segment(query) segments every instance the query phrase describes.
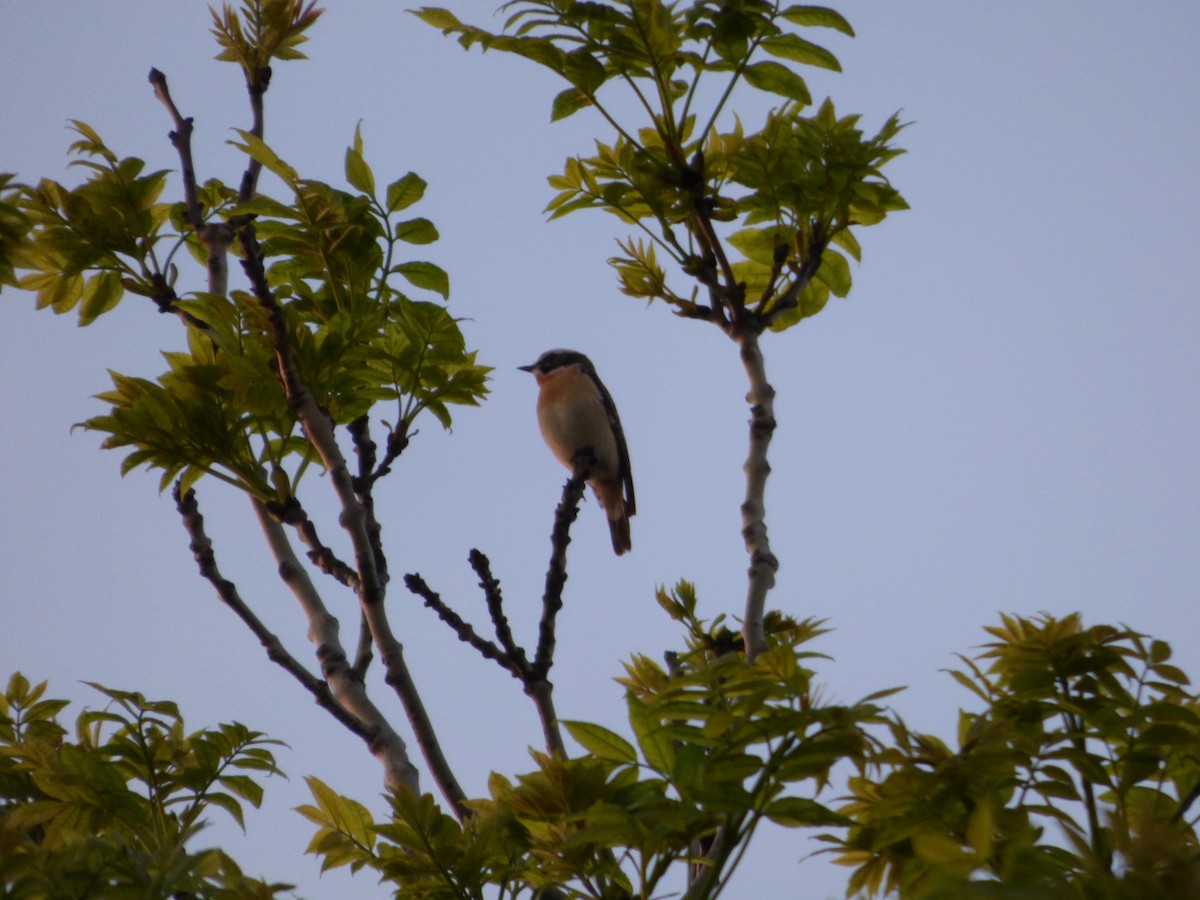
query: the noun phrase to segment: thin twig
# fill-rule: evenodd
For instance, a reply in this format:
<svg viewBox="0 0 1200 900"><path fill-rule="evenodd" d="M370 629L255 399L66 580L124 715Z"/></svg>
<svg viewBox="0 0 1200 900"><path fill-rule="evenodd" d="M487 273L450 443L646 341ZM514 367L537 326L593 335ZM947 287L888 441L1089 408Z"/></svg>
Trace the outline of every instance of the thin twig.
<svg viewBox="0 0 1200 900"><path fill-rule="evenodd" d="M354 661L351 668L356 677L361 680L365 679L366 673L373 659L373 643L369 625L365 615L360 615L359 634Z"/></svg>
<svg viewBox="0 0 1200 900"><path fill-rule="evenodd" d="M232 232L226 223L205 224L201 205L198 197L197 180L191 146L193 120L181 114L170 95L165 74L153 67L148 75L156 97L166 107L175 127L168 136L179 156L188 221L205 250L207 262L209 292L224 295L228 286L227 251L232 239ZM176 305L177 296L164 277L160 275L154 279L155 289L154 299L161 312L173 312L186 324L204 330L210 330L208 325Z"/></svg>
<svg viewBox="0 0 1200 900"><path fill-rule="evenodd" d="M431 609L455 632L459 639L473 647L485 658L494 661L516 678L523 679L523 671L498 645L482 637L460 616L447 606L438 594L432 590L418 573L406 574L403 581L410 591L423 599L425 605Z"/></svg>
<svg viewBox="0 0 1200 900"><path fill-rule="evenodd" d="M486 605L497 637L507 656L519 664L524 672L527 668L528 664L524 649L515 643L508 621L503 609L503 602L499 581L492 575L488 558L479 549L472 549L469 554L469 563L479 578L479 585L484 592Z"/></svg>
<svg viewBox="0 0 1200 900"><path fill-rule="evenodd" d="M268 89L272 73L270 66L264 65L255 70L254 74L247 73L247 87L252 113L252 124L250 133L261 140L264 134L264 111L263 96ZM245 203L254 197L262 165L258 160L250 157L239 188L239 202Z"/></svg>
<svg viewBox="0 0 1200 900"><path fill-rule="evenodd" d="M819 233L810 243L808 254L804 262L794 268L793 278L786 291L763 312L760 317L763 326L768 327L784 313L798 305L800 296L807 287L819 268L824 250L829 244Z"/></svg>

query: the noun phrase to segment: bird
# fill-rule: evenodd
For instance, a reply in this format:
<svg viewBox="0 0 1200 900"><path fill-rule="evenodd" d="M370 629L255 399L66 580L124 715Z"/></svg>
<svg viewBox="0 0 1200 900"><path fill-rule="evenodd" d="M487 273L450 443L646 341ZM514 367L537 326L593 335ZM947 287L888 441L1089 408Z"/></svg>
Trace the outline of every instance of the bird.
<svg viewBox="0 0 1200 900"><path fill-rule="evenodd" d="M616 407L590 360L582 353L565 349L545 351L533 364L518 367L533 374L538 386L537 417L543 438L555 457L572 471L576 455L585 450L591 450L594 466L588 481L608 519L614 552L619 556L631 549L629 518L637 512L628 450Z"/></svg>

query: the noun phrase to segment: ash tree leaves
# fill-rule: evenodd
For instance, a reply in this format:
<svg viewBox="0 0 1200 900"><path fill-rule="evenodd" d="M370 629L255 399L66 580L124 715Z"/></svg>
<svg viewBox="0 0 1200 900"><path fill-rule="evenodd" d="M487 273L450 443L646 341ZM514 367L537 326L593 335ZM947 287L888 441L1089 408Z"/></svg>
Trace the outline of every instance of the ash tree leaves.
<svg viewBox="0 0 1200 900"><path fill-rule="evenodd" d="M426 6L415 13L425 22L457 37L462 46L516 53L552 70L570 84L553 99L551 117L556 120L593 106L615 133L610 142L597 141L595 154L571 158L549 182L556 193L547 207L552 219L581 208L600 208L639 228L641 235L618 241L621 253L611 258L622 292L634 297L664 301L685 317L713 318L697 301L697 294L720 285L730 305L746 310L758 325L780 331L823 309L830 296L847 296L851 269L844 253L858 261L860 249L852 229L874 224L907 205L882 173L882 166L901 152L890 143L902 127L895 115L872 137L857 126L858 116L838 117L827 100L812 114L804 112L813 101L802 72L806 66L841 71L834 53L795 31L817 28L853 36L853 29L839 13L824 7L745 0L680 3L646 0L604 3L513 1L503 7L510 14L500 34L462 23L446 10ZM740 83L783 99L758 131L747 134L740 120L727 121L725 103ZM618 89L631 95L648 125L635 128L605 98ZM669 259L694 285L676 288L663 265ZM743 256L725 264L725 242ZM717 228L725 222L741 224L732 236ZM749 230L766 223L769 241ZM700 97L717 96L707 107Z"/></svg>
<svg viewBox="0 0 1200 900"><path fill-rule="evenodd" d="M533 752L535 769L513 779L493 773L488 797L470 801L474 816L461 824L438 809L432 797L401 791L393 795L391 820L366 824L361 806L310 779L315 804L301 809L320 828L310 848L326 866L372 867L407 897L479 896L486 885L506 896L553 886L577 896L660 896L673 890L678 866L694 859L695 842L729 830L727 849L707 861L712 873L708 889L693 896L717 896L736 864L733 848L742 846L765 821L795 828L842 827L851 821L817 798L836 764L847 764L862 772L875 746L866 729L885 722L875 697L851 705L822 702L809 661L820 656L807 645L823 632L819 623L772 616L769 647L752 666L724 650L736 636L719 621L707 623L695 618L695 589L685 581L658 599L688 631L688 651L673 657L669 670L640 654L627 663L624 677L633 741L599 724L571 720L562 724L586 753L576 758Z"/></svg>
<svg viewBox="0 0 1200 900"><path fill-rule="evenodd" d="M175 293L178 250L185 246L203 263L206 254L179 205L159 203L167 172L145 172L141 159L117 157L90 126L74 123L81 138L73 147L90 178L72 190L49 180L7 192L5 202L30 223L29 238L14 261L29 271L17 284L38 294L38 305L61 313L78 308L80 325L114 309L126 292L152 297L162 310L185 314L189 323L187 349L164 355L169 368L155 380L112 373L113 387L98 396L111 408L81 425L105 434L104 447L129 449L122 471L142 466L161 469L163 488L179 477L185 490L205 474L220 478L265 501L277 494L268 473L290 461L292 486L317 456L303 436L273 373L274 355L268 319L250 291ZM266 257L269 281L284 307L300 374L337 424L347 424L383 402L394 409L385 415L394 431L407 433L425 410L449 429L454 405L476 405L486 392L487 367L479 365L444 303L451 289L446 271L430 260L405 258L404 248L435 242L439 233L428 218L403 215L424 195L425 182L411 171L377 191L375 175L365 159L360 129L345 154L345 173L351 192L301 175L266 143L247 131L234 144L282 181L292 196L285 200L260 194L240 204L235 192L214 179L198 190L210 224L226 224L253 219Z"/></svg>
<svg viewBox="0 0 1200 900"><path fill-rule="evenodd" d="M78 309L79 323L85 326L116 306L126 290L148 297L158 296L174 279L173 248L160 261L159 246L169 235L163 231L170 214L170 204L157 202L166 182L166 170L146 172L142 159L117 157L89 125L74 120L72 129L81 136L70 148L81 157L73 164L89 172L88 179L72 190L48 178L33 186L21 186L13 204L23 217L27 232L18 268L34 270L16 280L19 287L37 293L37 308L49 308L60 315Z"/></svg>
<svg viewBox="0 0 1200 900"><path fill-rule="evenodd" d="M1103 625L1085 627L1077 613L1061 618L1003 616L1000 625L986 628L994 640L950 674L986 705L981 713L961 713L956 751L934 736L915 733L897 721L892 724L892 743L879 757L879 777L851 779L852 798L840 811L853 821L845 840L836 841L843 862L855 866L850 891L899 892L900 896L975 896L972 885L981 878L1002 880L1009 896L1114 897L1189 896L1200 883L1194 803L1200 779L1200 698L1188 688L1188 677L1170 662L1170 646L1127 629Z"/></svg>
<svg viewBox="0 0 1200 900"><path fill-rule="evenodd" d="M189 846L217 809L243 825L245 804L258 808L263 797L262 776L281 775L271 749L279 743L234 722L188 734L176 704L91 684L101 696L101 707L80 713L72 734L57 720L68 701L45 698L46 682L35 685L16 672L0 699L0 887L5 897L20 900L50 897L122 897L271 898L290 891L291 886L246 877L228 855L216 848L193 852Z"/></svg>

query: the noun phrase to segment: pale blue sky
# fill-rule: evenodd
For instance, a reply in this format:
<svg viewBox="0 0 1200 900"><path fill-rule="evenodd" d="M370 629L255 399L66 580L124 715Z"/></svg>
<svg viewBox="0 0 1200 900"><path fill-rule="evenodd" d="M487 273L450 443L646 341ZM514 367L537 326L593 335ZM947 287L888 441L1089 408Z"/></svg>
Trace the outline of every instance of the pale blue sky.
<svg viewBox="0 0 1200 900"><path fill-rule="evenodd" d="M940 671L980 642L999 612L1081 611L1089 622L1122 622L1170 641L1182 666L1199 673L1200 530L1200 224L1196 149L1200 144L1200 6L1188 3L852 3L841 5L859 36L813 35L839 54L845 74L812 72L809 87L874 128L898 108L914 124L898 140L910 152L888 168L913 209L859 235L865 251L852 296L765 345L769 374L778 392L767 519L782 568L771 601L794 615L827 617L835 631L820 642L829 697L846 701L897 683L911 686L894 703L915 727L949 736L966 694ZM451 272L453 309L495 377L485 407L461 412L451 436L428 422L378 497L394 574L416 570L462 610L483 611L465 556L472 546L489 553L518 627L532 628L548 550L546 538L564 474L537 437L532 379L514 368L555 345L589 353L620 407L638 484L632 555L613 558L602 519L589 502L576 529L555 676L563 717L621 722L620 663L632 648L658 656L677 636L652 599L655 585L694 579L707 615L740 610L746 563L739 536L745 433L744 379L733 346L715 331L621 296L605 263L622 229L598 212L545 224L546 176L605 131L587 112L551 127L552 77L520 60L463 51L392 4L332 4L305 47L311 61L277 66L268 99L267 141L303 174L339 183L344 149L361 120L368 158L382 181L415 169L431 186L417 213L433 218L443 240L418 252ZM198 577L170 498L156 494L157 475L118 476L119 455L97 451L98 437L68 428L102 408L88 396L108 387L105 370L157 375L159 351L181 341L177 323L134 297L89 329L32 309L32 297L6 291L0 304L0 458L7 477L0 482L0 671L51 679L54 693L94 701L81 678L179 700L192 728L236 718L291 743L281 760L292 781L272 785L244 840L226 826L213 831L252 872L300 881L303 897L382 897L369 878L318 877L315 859L300 859L309 826L289 809L307 798L301 777L310 773L381 810L377 764L273 665ZM223 143L248 122L238 71L213 61L205 5L126 2L101 6L54 3L0 5L0 170L66 180L67 118L89 121L116 151L174 169L168 121L145 80L151 65L164 70L182 111L195 117L199 173L236 182L241 162ZM519 772L539 735L532 709L512 680L476 660L394 581L388 603L467 791L482 794L488 771ZM200 495L221 564L256 609L308 660L302 627L237 496L202 482ZM835 897L845 875L783 832L762 843L732 897ZM446 4L466 18L487 22L492 2ZM343 622L357 617L341 597Z"/></svg>

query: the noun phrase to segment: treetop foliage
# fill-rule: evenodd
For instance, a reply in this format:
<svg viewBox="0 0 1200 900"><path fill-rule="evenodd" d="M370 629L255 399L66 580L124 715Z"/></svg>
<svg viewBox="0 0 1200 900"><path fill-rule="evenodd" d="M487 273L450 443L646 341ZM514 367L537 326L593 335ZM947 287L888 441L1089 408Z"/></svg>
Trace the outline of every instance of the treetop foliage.
<svg viewBox="0 0 1200 900"><path fill-rule="evenodd" d="M17 210L29 221L31 239L18 249L20 267L36 270L20 278L18 286L37 293L37 305L61 314L77 309L81 326L114 309L126 292L153 299L160 309L188 317L187 350L167 353L168 370L154 380L113 373L113 389L98 396L112 408L82 425L108 434L104 447L130 447L122 469L147 466L161 469L163 489L178 477L186 489L206 473L232 483L263 501L281 500L270 474L287 470L292 486L315 458L271 368L275 356L267 314L250 291L176 293L179 251L185 248L204 265L211 257L189 220L188 204L159 202L168 172L145 172L141 159L117 156L90 125L74 122L80 139L71 146L89 177L73 190L47 178L23 192ZM299 374L336 424L349 424L382 402L391 406L391 434L402 440L425 411L449 429L454 405L474 405L485 395L487 367L478 364L444 302L409 295L413 290L445 300L449 295L449 276L433 262L403 259L403 247L436 241L438 233L428 218L399 216L423 196L425 182L411 172L387 184L379 194L357 130L344 160L349 192L299 175L260 138L246 131L235 145L282 180L292 194L286 202L259 193L241 201L237 191L212 178L196 189L205 223L254 220L266 259L268 282L284 308Z"/></svg>
<svg viewBox="0 0 1200 900"><path fill-rule="evenodd" d="M799 67L841 68L833 53L793 31L794 27L832 29L853 37L853 29L839 13L826 8L755 0L679 3L637 0L613 4L516 0L503 6L510 13L501 34L463 23L445 9L426 7L415 12L425 22L457 37L462 46L514 53L552 70L570 85L553 98L551 118L557 120L594 107L614 134L610 141L597 141L594 155L568 158L562 173L549 179L557 193L547 207L552 219L581 208L602 208L642 233L618 242L622 253L611 259L624 294L668 303L679 315L715 321L724 327L782 330L823 309L830 295L846 296L851 282L847 256L859 260L862 253L852 227L876 224L907 205L882 173L882 166L902 152L890 143L903 127L895 115L871 138L858 127L859 116L838 116L828 99L814 113L804 114L812 99ZM781 99L758 130L748 134L741 119L723 114L739 83ZM606 98L608 85L624 89L648 124L639 127L624 120ZM674 288L659 255L665 255L694 283L686 288ZM726 239L743 258L732 260L718 231L723 222L742 225Z"/></svg>

